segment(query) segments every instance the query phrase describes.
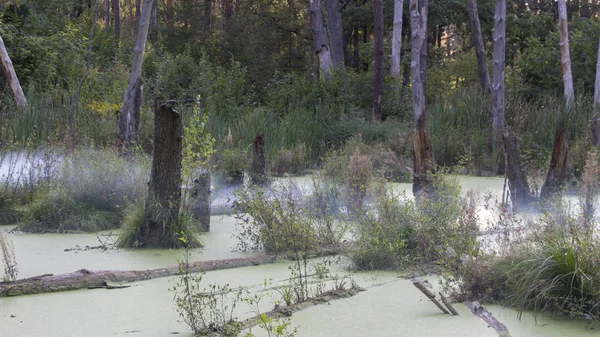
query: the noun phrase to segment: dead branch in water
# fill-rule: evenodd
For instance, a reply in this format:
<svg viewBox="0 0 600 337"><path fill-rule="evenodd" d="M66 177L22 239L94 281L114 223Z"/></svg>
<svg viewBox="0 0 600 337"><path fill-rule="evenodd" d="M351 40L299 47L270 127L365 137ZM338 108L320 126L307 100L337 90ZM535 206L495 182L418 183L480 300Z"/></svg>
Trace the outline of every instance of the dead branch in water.
<svg viewBox="0 0 600 337"><path fill-rule="evenodd" d="M489 312L483 307L479 303L478 301L473 301L463 303L470 309L472 313L481 318L489 325L487 326L494 328L500 337L510 337L510 333L504 324L500 322Z"/></svg>

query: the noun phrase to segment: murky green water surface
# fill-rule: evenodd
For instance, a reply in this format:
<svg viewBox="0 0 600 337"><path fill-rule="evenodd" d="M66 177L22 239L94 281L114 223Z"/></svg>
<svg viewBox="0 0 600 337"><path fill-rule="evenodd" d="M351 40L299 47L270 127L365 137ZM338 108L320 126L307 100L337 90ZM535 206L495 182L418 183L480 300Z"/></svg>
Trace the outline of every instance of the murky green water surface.
<svg viewBox="0 0 600 337"><path fill-rule="evenodd" d="M172 288L177 282L176 276L135 283L130 288L111 290L98 289L5 298L0 298L0 337L84 336L88 337L123 336L191 336L189 328L181 322L174 305ZM409 281L389 272L351 273L352 278L367 290L355 296L310 308L292 315L292 324L299 327L298 336L338 336L496 336L495 332L480 319L470 313L463 304L455 304L461 316L455 317L441 314ZM182 258L181 252L170 250L93 250L64 252L65 248L95 246L99 244L96 234L33 234L11 233L21 278L48 273L56 274L70 272L83 268L91 270L139 270L157 268L175 264ZM519 321L516 311L489 305L489 310L508 327L513 336L600 336L583 322L551 319L526 315ZM289 262L276 264L209 272L203 278L204 285L229 283L232 288L240 286L253 293L261 293L265 279L270 280L272 286L285 285L289 276ZM230 251L235 242L231 235L235 221L232 217L214 216L211 220L211 232L203 236L204 250L193 252L192 260L207 260L246 256L251 254ZM502 195L503 178L459 177L463 190L472 189ZM261 303L261 310L271 310L274 300L280 297L279 293L273 291ZM244 318L254 315L248 306L239 304L235 312L235 317ZM328 267L333 275L347 275L344 261ZM397 189L407 191L407 196L411 196L411 184L395 184ZM309 177L295 180L301 185L308 187L311 183ZM326 288L332 286L331 279L322 281ZM264 336L256 327L252 332ZM435 278L430 278L430 283L437 284ZM0 230L4 231L12 227L3 226Z"/></svg>

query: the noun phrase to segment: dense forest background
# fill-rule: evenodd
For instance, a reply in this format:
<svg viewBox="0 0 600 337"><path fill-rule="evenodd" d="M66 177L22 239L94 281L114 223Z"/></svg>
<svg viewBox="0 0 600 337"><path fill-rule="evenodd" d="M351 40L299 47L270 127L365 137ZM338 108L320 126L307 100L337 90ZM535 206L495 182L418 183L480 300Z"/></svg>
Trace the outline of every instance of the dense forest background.
<svg viewBox="0 0 600 337"><path fill-rule="evenodd" d="M194 110L209 115L207 127L216 141L217 155L226 156L218 162L232 164L238 152L248 151L256 134L264 132L269 165L274 167L284 151L297 153L308 166L318 165L329 150L361 142L389 155L397 163L411 158L410 39L411 33L408 1L404 1L400 76L392 76L391 66L394 1L383 0L384 83L382 101L382 122L372 122L375 39L374 1L339 1L337 11L330 0L320 5L329 44L343 48L343 67L337 67L332 78L320 74L311 28L310 1L292 0L163 0L154 2L142 74L144 88L139 138L136 145L148 152L152 145L154 99L199 100L198 106L181 106L186 123ZM3 146L56 144L110 146L117 144L118 116L129 77L142 1L108 0L17 0L0 2L0 32L30 105L24 113L15 108L6 85L1 79L2 96L0 110ZM498 170L498 155L491 145L490 97L480 89L466 0L429 0L427 79L426 93L435 158L439 165L462 167L467 173L492 174ZM506 65L507 122L517 133L527 169L544 171L551 153L555 128L564 111L557 6L555 0L526 1L508 1ZM591 140L589 128L600 25L598 21L599 1L573 0L567 2L572 69L577 103L566 124L572 148L569 173L578 175ZM478 6L483 38L491 68L494 1L480 0ZM337 21L334 13L341 14L342 41L333 32Z"/></svg>

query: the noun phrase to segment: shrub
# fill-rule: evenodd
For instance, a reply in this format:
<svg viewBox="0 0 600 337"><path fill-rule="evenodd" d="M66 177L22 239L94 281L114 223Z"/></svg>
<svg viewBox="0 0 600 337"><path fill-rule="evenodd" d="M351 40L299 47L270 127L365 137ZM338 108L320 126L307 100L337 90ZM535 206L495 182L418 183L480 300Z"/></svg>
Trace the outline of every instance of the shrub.
<svg viewBox="0 0 600 337"><path fill-rule="evenodd" d="M347 169L346 168L344 179L347 189L348 187L351 209L354 211L358 211L363 209L364 203L368 190L371 185L372 174L372 164L368 157L360 153L360 150L357 146L354 153L350 158Z"/></svg>
<svg viewBox="0 0 600 337"><path fill-rule="evenodd" d="M122 212L128 201L135 200L144 196L147 191L147 181L149 166L147 158L140 156L135 156L130 159L120 157L117 152L108 150L77 150L69 156L63 158L58 176L55 181L51 182L49 188L36 194L31 204L25 209L22 230L51 231L91 231L102 230L117 227L122 216Z"/></svg>
<svg viewBox="0 0 600 337"><path fill-rule="evenodd" d="M248 158L245 151L237 148L233 148L231 149L225 149L216 153L217 163L217 169L221 176L224 183L231 184L241 184L243 181L244 173L248 164Z"/></svg>
<svg viewBox="0 0 600 337"><path fill-rule="evenodd" d="M306 153L306 147L304 143L297 145L291 150L286 149L282 149L278 152L276 157L275 162L271 170L277 176L282 176L286 173L296 175L302 175L306 166L305 161Z"/></svg>

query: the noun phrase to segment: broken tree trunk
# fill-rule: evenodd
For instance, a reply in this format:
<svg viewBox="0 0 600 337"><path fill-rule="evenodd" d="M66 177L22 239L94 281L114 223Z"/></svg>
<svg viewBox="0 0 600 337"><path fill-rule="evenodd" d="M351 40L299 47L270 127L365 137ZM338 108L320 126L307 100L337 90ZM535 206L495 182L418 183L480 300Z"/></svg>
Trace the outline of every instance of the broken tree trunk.
<svg viewBox="0 0 600 337"><path fill-rule="evenodd" d="M491 89L490 78L487 65L487 61L485 47L483 40L477 5L476 0L467 0L467 8L469 16L469 21L471 28L473 41L477 58L478 68L478 74L483 93L490 93Z"/></svg>
<svg viewBox="0 0 600 337"><path fill-rule="evenodd" d="M554 143L549 170L544 184L541 189L540 197L542 201L547 201L553 198L559 197L564 187L566 176L566 169L568 149L567 134L563 125L561 123L556 130Z"/></svg>
<svg viewBox="0 0 600 337"><path fill-rule="evenodd" d="M488 325L490 327L494 328L500 337L510 337L510 333L504 324L500 322L495 318L483 307L476 301L471 302L465 302L465 304L471 311L475 315L483 319Z"/></svg>
<svg viewBox="0 0 600 337"><path fill-rule="evenodd" d="M309 4L310 18L315 51L319 62L319 66L324 78L329 79L331 78L333 69L333 62L327 37L324 24L323 15L320 8L320 0L309 0Z"/></svg>
<svg viewBox="0 0 600 337"><path fill-rule="evenodd" d="M255 138L253 148L253 155L251 168L250 173L251 178L253 184L261 185L267 182L266 172L265 149L265 138L264 134L258 134Z"/></svg>
<svg viewBox="0 0 600 337"><path fill-rule="evenodd" d="M521 206L525 206L535 199L530 194L528 183L526 179L526 176L521 166L519 153L516 142L516 137L509 127L505 127L502 135L506 160L506 174L508 178L510 195L514 207Z"/></svg>
<svg viewBox="0 0 600 337"><path fill-rule="evenodd" d="M153 4L153 0L144 0L141 16L138 28L138 32L134 49L134 53L131 71L128 86L124 98L120 114L119 123L120 138L129 150L136 138L137 132L139 125L139 119L141 106L142 86L142 68L144 51L147 40L148 31Z"/></svg>
<svg viewBox="0 0 600 337"><path fill-rule="evenodd" d="M566 0L558 0L559 23L560 33L560 37L561 59L564 90L567 111L572 111L575 97L574 92L571 68L571 63L569 45L567 15Z"/></svg>
<svg viewBox="0 0 600 337"><path fill-rule="evenodd" d="M190 208L194 218L199 222L199 232L210 232L210 226L211 204L210 196L211 176L209 170L202 170L197 175L199 176L194 181L194 182L190 196L192 200Z"/></svg>
<svg viewBox="0 0 600 337"><path fill-rule="evenodd" d="M157 99L157 107L155 111L155 128L153 158L147 198L145 208L146 224L140 229L141 235L139 241L140 247L162 247L167 248L178 247L181 242L172 235L170 227L179 221L179 210L181 195L181 171L183 126L180 114L168 104L159 104Z"/></svg>
<svg viewBox="0 0 600 337"><path fill-rule="evenodd" d="M383 69L384 47L383 28L384 24L383 15L383 0L374 0L374 28L375 36L374 59L374 75L373 98L372 119L375 121L382 121L382 100L384 76Z"/></svg>
<svg viewBox="0 0 600 337"><path fill-rule="evenodd" d="M19 109L23 109L27 107L27 102L24 94L15 71L11 60L6 49L3 39L0 36L0 65L6 81L9 85L12 95L16 105Z"/></svg>
<svg viewBox="0 0 600 337"><path fill-rule="evenodd" d="M418 196L422 191L426 194L431 193L432 184L429 176L434 170L434 161L430 135L426 120L425 84L422 77L423 69L422 58L423 44L426 44L427 26L425 25L427 12L425 7L420 6L418 0L411 0L410 5L412 37L411 55L412 81L412 96L414 120L413 141L413 156L414 160L413 185L413 195Z"/></svg>

